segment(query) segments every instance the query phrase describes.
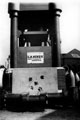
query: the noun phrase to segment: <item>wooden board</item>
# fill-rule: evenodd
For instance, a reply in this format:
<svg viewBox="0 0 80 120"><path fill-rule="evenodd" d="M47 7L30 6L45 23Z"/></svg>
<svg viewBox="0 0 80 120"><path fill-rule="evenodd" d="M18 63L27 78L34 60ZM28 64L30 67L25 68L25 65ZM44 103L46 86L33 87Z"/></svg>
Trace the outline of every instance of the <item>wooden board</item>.
<svg viewBox="0 0 80 120"><path fill-rule="evenodd" d="M30 68L35 67L51 67L52 65L52 60L51 51L51 47L19 47L18 50L17 61L16 59L17 63L17 68L23 68L32 67ZM44 59L43 57L43 63L37 63L37 62L34 64L30 63L32 64L28 64L27 59L27 55L28 53L32 53L33 51L33 55L35 53L43 53L44 57L43 55Z"/></svg>

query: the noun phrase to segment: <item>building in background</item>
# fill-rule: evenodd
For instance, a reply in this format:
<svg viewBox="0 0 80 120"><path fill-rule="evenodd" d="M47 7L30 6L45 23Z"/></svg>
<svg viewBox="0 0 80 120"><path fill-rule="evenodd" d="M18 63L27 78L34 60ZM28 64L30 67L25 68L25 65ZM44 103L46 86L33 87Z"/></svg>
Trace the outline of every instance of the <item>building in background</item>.
<svg viewBox="0 0 80 120"><path fill-rule="evenodd" d="M72 50L66 54L62 54L62 59L61 57L62 65L63 66L68 65L73 67L73 70L74 68L76 72L80 71L80 51L76 49L74 49Z"/></svg>

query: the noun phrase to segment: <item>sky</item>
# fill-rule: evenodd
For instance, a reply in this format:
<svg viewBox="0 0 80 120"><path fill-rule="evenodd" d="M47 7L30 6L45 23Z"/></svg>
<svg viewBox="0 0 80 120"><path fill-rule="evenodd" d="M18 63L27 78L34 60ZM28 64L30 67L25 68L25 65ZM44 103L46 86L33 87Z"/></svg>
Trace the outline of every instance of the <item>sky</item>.
<svg viewBox="0 0 80 120"><path fill-rule="evenodd" d="M79 43L80 37L80 4L79 0L37 0L39 1L35 0L3 0L1 1L0 2L0 65L3 64L5 64L5 62L7 58L10 53L10 20L8 12L8 2L12 2L17 3L21 2L30 3L42 3L55 2L59 7L60 9L61 7L62 11L60 19L60 31L61 47L61 53L67 53L73 49L75 49L75 48L79 50L80 50L80 41Z"/></svg>

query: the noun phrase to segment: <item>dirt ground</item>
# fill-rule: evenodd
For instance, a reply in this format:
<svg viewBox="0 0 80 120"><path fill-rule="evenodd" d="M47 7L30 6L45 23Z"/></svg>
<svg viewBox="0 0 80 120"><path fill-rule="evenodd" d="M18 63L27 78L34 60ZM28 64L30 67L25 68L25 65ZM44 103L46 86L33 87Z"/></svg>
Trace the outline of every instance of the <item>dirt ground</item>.
<svg viewBox="0 0 80 120"><path fill-rule="evenodd" d="M63 109L64 108L60 108L56 109L46 109L42 112L13 112L6 110L4 110L0 111L0 120L80 120L80 110L75 109L71 108Z"/></svg>

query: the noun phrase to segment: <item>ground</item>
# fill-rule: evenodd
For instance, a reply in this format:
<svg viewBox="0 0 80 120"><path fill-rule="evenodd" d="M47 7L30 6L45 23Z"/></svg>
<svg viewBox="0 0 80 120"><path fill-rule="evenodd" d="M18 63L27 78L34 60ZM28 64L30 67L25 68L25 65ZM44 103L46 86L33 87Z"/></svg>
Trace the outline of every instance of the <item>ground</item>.
<svg viewBox="0 0 80 120"><path fill-rule="evenodd" d="M64 108L59 108L57 109L46 109L42 112L27 112L29 111L23 112L13 112L6 110L4 110L0 111L0 120L80 120L80 112L79 108L78 110L73 108L69 108L63 109Z"/></svg>

